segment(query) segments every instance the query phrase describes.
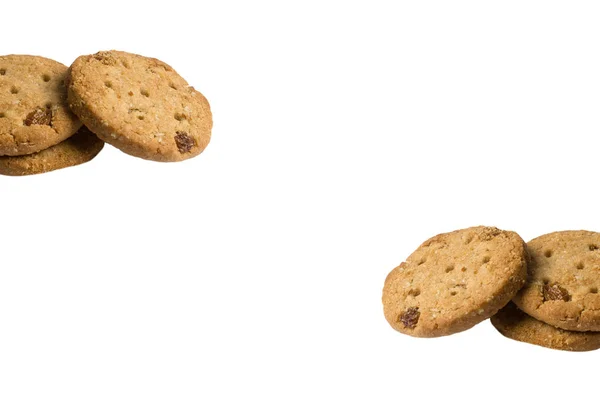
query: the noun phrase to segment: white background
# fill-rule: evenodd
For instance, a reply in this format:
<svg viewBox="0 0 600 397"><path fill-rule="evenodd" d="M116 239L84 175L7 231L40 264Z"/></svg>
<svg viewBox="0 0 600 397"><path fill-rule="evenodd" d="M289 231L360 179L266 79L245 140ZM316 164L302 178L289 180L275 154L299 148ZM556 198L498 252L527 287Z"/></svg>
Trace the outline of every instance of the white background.
<svg viewBox="0 0 600 397"><path fill-rule="evenodd" d="M477 395L552 394L592 395L596 389L598 352L572 353L548 350L502 338L487 321L462 334L436 339L414 339L391 330L383 317L380 298L384 277L428 236L481 223L517 231L526 240L562 228L599 230L598 193L600 169L600 6L593 2L517 1L374 1L354 2L310 1L49 2L33 1L3 2L0 11L1 52L42 55L69 64L79 55L115 48L166 60L209 99L214 113L213 140L203 154L190 161L165 165L130 157L109 146L90 164L39 176L0 179L0 396L284 396Z"/></svg>

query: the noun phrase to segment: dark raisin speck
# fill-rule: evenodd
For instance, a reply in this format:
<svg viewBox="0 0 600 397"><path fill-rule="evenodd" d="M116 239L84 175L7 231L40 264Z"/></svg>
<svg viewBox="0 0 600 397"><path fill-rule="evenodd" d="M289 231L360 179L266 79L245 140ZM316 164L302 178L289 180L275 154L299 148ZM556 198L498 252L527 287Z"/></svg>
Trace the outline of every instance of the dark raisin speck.
<svg viewBox="0 0 600 397"><path fill-rule="evenodd" d="M399 316L399 321L402 322L405 327L408 328L414 329L416 326L418 322L420 315L420 313L417 307L409 307L404 313Z"/></svg>
<svg viewBox="0 0 600 397"><path fill-rule="evenodd" d="M178 149L180 153L187 153L191 151L191 150L196 144L195 140L186 133L184 132L177 132L175 137L174 138L175 141Z"/></svg>
<svg viewBox="0 0 600 397"><path fill-rule="evenodd" d="M46 109L38 108L28 114L23 123L25 126L38 125L50 125L52 120L52 113L51 109Z"/></svg>
<svg viewBox="0 0 600 397"><path fill-rule="evenodd" d="M550 285L543 285L542 288L543 297L544 301L555 300L562 300L566 302L570 300L571 296L569 294L567 290L560 286L556 283Z"/></svg>

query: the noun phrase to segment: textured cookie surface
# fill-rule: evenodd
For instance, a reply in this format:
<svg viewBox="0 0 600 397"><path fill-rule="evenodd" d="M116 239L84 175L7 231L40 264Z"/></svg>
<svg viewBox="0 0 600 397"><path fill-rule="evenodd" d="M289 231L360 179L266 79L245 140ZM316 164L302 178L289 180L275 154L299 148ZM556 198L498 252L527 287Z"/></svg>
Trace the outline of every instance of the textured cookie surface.
<svg viewBox="0 0 600 397"><path fill-rule="evenodd" d="M491 318L491 322L496 329L503 335L511 339L554 349L573 351L588 351L600 348L600 332L580 332L563 330L537 320L521 311L514 303L510 302L507 306L503 308L495 315Z"/></svg>
<svg viewBox="0 0 600 397"><path fill-rule="evenodd" d="M209 143L212 125L212 116L208 102L204 96L192 87L168 65L159 60L118 51L105 51L91 55L78 57L71 67L67 81L68 91L68 100L72 110L80 117L84 124L105 141L131 155L155 161L180 161L199 155Z"/></svg>
<svg viewBox="0 0 600 397"><path fill-rule="evenodd" d="M420 337L433 337L447 335L465 330L490 317L507 304L525 282L527 262L524 242L516 233L489 227L480 226L438 235L425 242L399 266L391 271L385 281L382 298L385 317L392 327L402 333Z"/></svg>
<svg viewBox="0 0 600 397"><path fill-rule="evenodd" d="M0 174L18 176L38 174L81 164L90 161L100 152L104 145L104 143L84 126L76 134L64 141L54 146L36 153L20 156L0 156Z"/></svg>
<svg viewBox="0 0 600 397"><path fill-rule="evenodd" d="M67 67L55 61L41 57L25 55L0 56L0 155L21 155L33 153L50 147L66 139L75 133L82 124L69 109L66 99L67 95L65 84Z"/></svg>
<svg viewBox="0 0 600 397"><path fill-rule="evenodd" d="M600 331L600 296L597 292L600 288L600 233L585 231L565 231L551 233L535 238L527 244L531 260L528 272L528 279L525 286L514 299L520 309L539 320L564 329L578 331Z"/></svg>

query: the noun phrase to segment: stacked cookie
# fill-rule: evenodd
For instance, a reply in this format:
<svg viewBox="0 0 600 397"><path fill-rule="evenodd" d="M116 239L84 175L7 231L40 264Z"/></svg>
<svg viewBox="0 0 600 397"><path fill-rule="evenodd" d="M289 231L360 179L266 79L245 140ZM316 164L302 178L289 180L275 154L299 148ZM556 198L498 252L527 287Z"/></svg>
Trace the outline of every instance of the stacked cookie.
<svg viewBox="0 0 600 397"><path fill-rule="evenodd" d="M156 59L118 51L106 51L77 58L70 68L55 61L37 56L19 55L0 56L0 175L27 175L41 173L84 163L94 158L101 150L106 142L133 156L156 161L179 161L191 158L201 153L209 143L212 129L212 115L206 98L192 87L168 65Z"/></svg>
<svg viewBox="0 0 600 397"><path fill-rule="evenodd" d="M488 318L498 331L509 338L555 349L575 351L586 351L600 348L600 297L598 290L600 283L600 233L581 231L556 232L539 237L526 244L516 233L489 227L480 226L438 235L426 241L399 266L392 270L385 280L382 299L385 317L392 327L400 332L417 337L437 337L463 331Z"/></svg>

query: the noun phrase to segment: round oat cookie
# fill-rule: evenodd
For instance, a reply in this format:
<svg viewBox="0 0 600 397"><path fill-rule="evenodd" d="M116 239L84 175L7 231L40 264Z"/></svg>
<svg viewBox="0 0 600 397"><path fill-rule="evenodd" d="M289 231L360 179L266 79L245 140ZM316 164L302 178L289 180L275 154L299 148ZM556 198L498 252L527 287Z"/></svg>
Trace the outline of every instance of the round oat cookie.
<svg viewBox="0 0 600 397"><path fill-rule="evenodd" d="M75 133L82 124L69 109L66 100L67 93L64 81L66 76L67 67L59 62L38 56L21 55L0 56L0 155L8 155L12 156L30 154L50 147L66 139Z"/></svg>
<svg viewBox="0 0 600 397"><path fill-rule="evenodd" d="M563 231L548 234L535 238L526 245L531 258L527 282L523 290L518 293L514 300L521 310L539 320L563 329L575 331L600 331L600 296L598 292L600 285L600 233L585 231Z"/></svg>
<svg viewBox="0 0 600 397"><path fill-rule="evenodd" d="M95 133L104 141L131 155L154 161L179 161L191 158L201 153L208 144L211 136L212 118L209 103L203 95L192 87L168 65L156 59L118 51L105 51L77 58L71 67L67 80L68 100L72 110Z"/></svg>
<svg viewBox="0 0 600 397"><path fill-rule="evenodd" d="M505 337L519 341L554 349L572 351L588 351L600 348L600 332L579 332L563 330L547 324L536 319L524 313L512 302L510 302L490 319L493 326Z"/></svg>
<svg viewBox="0 0 600 397"><path fill-rule="evenodd" d="M0 156L0 174L14 176L20 176L38 174L60 169L85 163L91 160L102 150L104 143L85 127L81 127L79 131L74 135L66 140L54 146L36 153L20 156Z"/></svg>
<svg viewBox="0 0 600 397"><path fill-rule="evenodd" d="M402 333L419 337L437 337L463 331L490 317L509 302L525 282L527 262L524 242L515 232L505 231L492 227L479 226L438 235L426 241L399 266L391 271L385 281L382 298L385 317L392 327Z"/></svg>

